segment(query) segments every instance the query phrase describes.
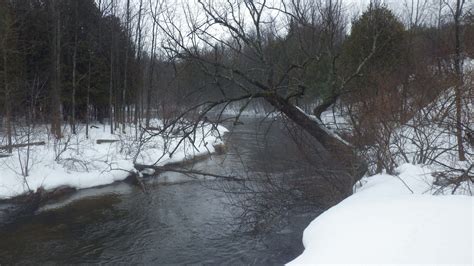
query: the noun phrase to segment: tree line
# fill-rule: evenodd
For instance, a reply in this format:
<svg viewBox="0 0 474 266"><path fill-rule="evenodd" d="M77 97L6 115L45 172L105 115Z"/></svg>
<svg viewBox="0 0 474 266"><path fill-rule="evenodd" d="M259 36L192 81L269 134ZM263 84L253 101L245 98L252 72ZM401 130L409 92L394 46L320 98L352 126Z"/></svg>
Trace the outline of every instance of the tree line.
<svg viewBox="0 0 474 266"><path fill-rule="evenodd" d="M118 123L132 119L135 115L127 106L136 103L140 79L140 62L137 46L137 41L132 38L130 23L125 23L116 13L117 3L111 2L107 4L91 0L79 1L74 0L56 1L20 0L20 1L0 1L0 54L2 55L1 80L2 93L0 99L2 108L1 113L7 122L6 129L10 130L10 121L29 119L33 121L51 124L51 133L61 138L61 124L70 124L73 132L78 121L84 123L91 119L101 121L107 118Z"/></svg>
<svg viewBox="0 0 474 266"><path fill-rule="evenodd" d="M158 116L163 119L183 116L204 119L210 111L220 110L237 101L243 110L256 101L262 101L285 115L328 145L340 145L333 138L299 111L300 107L319 118L324 111L341 100L346 102L355 124L353 142L362 148L375 140L388 120L406 121L418 110L434 99L442 90L452 86L461 88L464 58L474 58L474 27L472 5L463 0L443 1L404 1L404 8L398 14L378 1L372 1L363 13L350 19L341 0L284 0L274 4L263 1L232 0L224 1L198 1L176 8L172 1L120 0L2 0L0 4L0 53L2 60L0 68L0 95L2 126L10 144L14 124L23 121L50 124L50 133L61 139L63 125L69 125L74 133L78 123L109 122L111 133L124 128L126 123L149 125L150 118ZM459 117L456 127L459 134L460 157L464 157L462 148L463 128ZM458 89L456 104L461 105L462 94ZM212 27L218 27L221 31L217 34ZM271 15L279 13L278 19Z"/></svg>

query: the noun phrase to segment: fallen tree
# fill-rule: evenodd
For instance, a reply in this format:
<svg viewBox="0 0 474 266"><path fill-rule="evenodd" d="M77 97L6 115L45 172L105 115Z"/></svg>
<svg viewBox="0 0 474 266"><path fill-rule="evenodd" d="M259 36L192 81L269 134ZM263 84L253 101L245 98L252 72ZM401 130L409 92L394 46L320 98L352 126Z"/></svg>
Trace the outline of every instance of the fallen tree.
<svg viewBox="0 0 474 266"><path fill-rule="evenodd" d="M118 142L121 140L111 139L98 139L97 138L96 143L100 145L100 144L109 143L113 143Z"/></svg>
<svg viewBox="0 0 474 266"><path fill-rule="evenodd" d="M0 150L9 150L14 149L27 147L32 146L42 146L46 144L44 141L40 141L38 142L24 143L8 145L4 146L0 146Z"/></svg>

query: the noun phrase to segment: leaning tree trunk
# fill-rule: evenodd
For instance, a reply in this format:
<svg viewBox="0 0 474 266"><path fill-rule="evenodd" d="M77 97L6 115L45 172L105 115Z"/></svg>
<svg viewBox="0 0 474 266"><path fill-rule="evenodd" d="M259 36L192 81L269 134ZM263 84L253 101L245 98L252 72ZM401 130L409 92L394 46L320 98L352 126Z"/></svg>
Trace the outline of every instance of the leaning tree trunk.
<svg viewBox="0 0 474 266"><path fill-rule="evenodd" d="M311 117L284 98L275 93L265 96L265 100L288 117L292 121L321 143L330 153L332 158L336 162L343 168L341 173L346 172L345 177L340 177L342 178L349 179L351 184L355 184L366 172L368 167L366 162L357 156L353 148L327 129L316 117ZM352 192L352 188L347 186L344 191L349 196Z"/></svg>

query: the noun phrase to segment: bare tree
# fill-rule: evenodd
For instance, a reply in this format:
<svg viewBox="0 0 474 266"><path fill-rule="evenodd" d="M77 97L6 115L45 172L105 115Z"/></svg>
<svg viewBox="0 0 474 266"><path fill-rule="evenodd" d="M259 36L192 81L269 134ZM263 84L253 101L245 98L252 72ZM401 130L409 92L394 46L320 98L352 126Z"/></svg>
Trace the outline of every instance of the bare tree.
<svg viewBox="0 0 474 266"><path fill-rule="evenodd" d="M455 39L455 44L454 65L456 80L455 90L456 94L455 100L456 108L456 133L458 148L458 152L459 160L464 161L466 160L464 147L463 144L462 112L462 88L464 84L463 71L463 67L464 59L462 53L462 27L463 11L465 3L465 0L456 0L454 7L448 0L444 0L444 2L448 7L450 11L454 21Z"/></svg>
<svg viewBox="0 0 474 266"><path fill-rule="evenodd" d="M284 1L281 6L275 6L266 1L209 1L199 0L197 6L188 5L184 9L187 32L178 24L171 11L152 16L155 22L166 36L163 47L168 54L179 60L190 60L199 66L201 71L215 79L231 83L235 89L229 94L222 90L218 100L200 102L183 112L188 114L193 110L200 110L195 117L198 121L206 118L208 112L237 101L249 102L256 99L263 99L313 137L319 140L325 148L331 151L334 162L344 169L350 184L363 175L367 167L356 154L351 145L327 129L321 122L318 116L344 93L346 85L359 74L361 70L371 57L374 51L365 57L349 76L343 77L334 69L332 97L314 109L316 116L309 115L296 105L296 100L301 97L310 89L299 77L298 73L308 71L309 64L317 64L323 55L331 54L333 60L337 60L338 54L332 54L331 47L335 46L338 33L343 33L340 23L343 23L341 1L320 1L318 6L310 1ZM274 26L277 22L276 16L285 16L296 25L317 30L322 28L328 36L326 46L314 44L303 59L290 57L289 62L283 65L278 65L267 47L273 38L283 38ZM313 25L317 12L321 14L323 25ZM223 56L207 56L217 50L222 52ZM377 47L377 38L374 38L372 51ZM178 121L186 115L181 114L173 121Z"/></svg>
<svg viewBox="0 0 474 266"><path fill-rule="evenodd" d="M146 127L150 127L152 94L154 87L155 72L156 58L156 52L157 32L157 28L158 28L156 19L152 20L152 37L150 49L150 61L148 77L149 78L146 96L146 102L145 119ZM149 6L152 19L153 18L158 18L160 14L163 7L163 1L155 1L149 0Z"/></svg>
<svg viewBox="0 0 474 266"><path fill-rule="evenodd" d="M406 16L406 20L405 22L409 29L417 28L418 27L423 24L424 21L428 13L429 9L429 1L427 0L404 0L403 4L405 11Z"/></svg>

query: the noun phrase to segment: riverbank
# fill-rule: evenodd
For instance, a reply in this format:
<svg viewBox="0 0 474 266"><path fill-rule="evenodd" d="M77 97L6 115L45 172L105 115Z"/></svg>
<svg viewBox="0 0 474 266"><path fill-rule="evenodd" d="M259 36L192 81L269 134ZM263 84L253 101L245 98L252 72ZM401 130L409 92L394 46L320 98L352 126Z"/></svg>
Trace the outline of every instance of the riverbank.
<svg viewBox="0 0 474 266"><path fill-rule="evenodd" d="M18 136L18 142L28 139L28 143L42 141L46 144L39 146L30 146L14 149L13 153L6 157L0 159L0 199L10 199L40 190L49 192L54 195L58 191L68 191L101 186L122 181L132 175L150 174L150 168L139 171L135 169L135 164L161 166L177 163L214 153L223 143L222 137L228 130L222 126L215 126L207 124L201 124L193 136L184 137L182 132L164 135L128 126L123 130L119 130L114 134L110 134L108 126L102 125L94 125L89 128L89 136L86 137L84 126L79 126L76 134L71 134L65 127L63 139L56 141L49 136L46 126L36 128L33 134ZM158 128L162 125L161 121L156 120L152 122L153 128Z"/></svg>
<svg viewBox="0 0 474 266"><path fill-rule="evenodd" d="M456 195L434 196L432 169L427 166L404 164L397 169L398 175L381 174L363 178L363 183L356 186L354 194L316 218L304 231L303 240L305 251L288 265L315 264L418 264L440 264L473 265L474 213L474 198L470 196Z"/></svg>

